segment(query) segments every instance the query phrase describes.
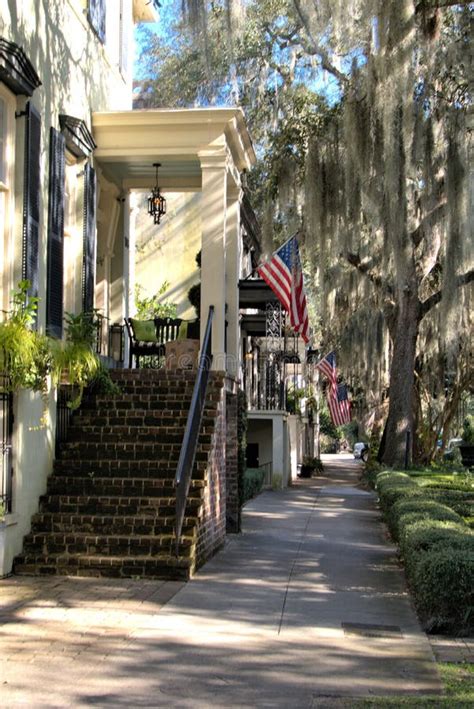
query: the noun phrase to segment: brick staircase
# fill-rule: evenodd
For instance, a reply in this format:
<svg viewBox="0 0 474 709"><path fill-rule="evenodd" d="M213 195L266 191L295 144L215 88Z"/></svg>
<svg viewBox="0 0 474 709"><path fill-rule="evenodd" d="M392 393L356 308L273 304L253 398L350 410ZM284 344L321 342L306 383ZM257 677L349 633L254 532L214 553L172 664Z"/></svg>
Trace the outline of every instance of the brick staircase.
<svg viewBox="0 0 474 709"><path fill-rule="evenodd" d="M223 384L220 375L211 374L203 420L178 555L176 558L174 539L175 501L174 479L195 378L191 371L168 372L163 370L122 370L111 373L121 390L121 395L109 396L87 394L78 410L74 413L66 442L62 444L45 494L40 501L40 511L33 517L31 532L25 537L23 552L14 562L15 574L25 574L188 579L195 568L199 518L207 479L207 471L218 405Z"/></svg>

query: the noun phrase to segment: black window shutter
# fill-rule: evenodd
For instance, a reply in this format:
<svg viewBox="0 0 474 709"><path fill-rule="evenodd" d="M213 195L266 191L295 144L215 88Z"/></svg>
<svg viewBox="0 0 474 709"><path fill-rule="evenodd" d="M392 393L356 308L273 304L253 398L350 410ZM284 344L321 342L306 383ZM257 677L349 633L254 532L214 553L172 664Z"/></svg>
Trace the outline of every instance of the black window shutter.
<svg viewBox="0 0 474 709"><path fill-rule="evenodd" d="M92 311L94 304L95 268L96 242L96 177L95 170L88 164L86 164L84 174L84 207L83 270L83 280L82 284L83 304L83 308L84 312Z"/></svg>
<svg viewBox="0 0 474 709"><path fill-rule="evenodd" d="M106 0L88 0L88 20L101 42L105 44L106 32Z"/></svg>
<svg viewBox="0 0 474 709"><path fill-rule="evenodd" d="M65 182L65 140L62 134L51 127L50 134L49 196L48 219L48 250L47 293L47 333L58 338L62 338L63 308L63 283L64 263L63 259L64 241L64 204Z"/></svg>
<svg viewBox="0 0 474 709"><path fill-rule="evenodd" d="M34 106L29 101L26 106L24 185L22 251L22 278L30 281L31 285L29 291L30 296L38 297L39 289L39 231L40 209L40 153L41 131L41 116Z"/></svg>

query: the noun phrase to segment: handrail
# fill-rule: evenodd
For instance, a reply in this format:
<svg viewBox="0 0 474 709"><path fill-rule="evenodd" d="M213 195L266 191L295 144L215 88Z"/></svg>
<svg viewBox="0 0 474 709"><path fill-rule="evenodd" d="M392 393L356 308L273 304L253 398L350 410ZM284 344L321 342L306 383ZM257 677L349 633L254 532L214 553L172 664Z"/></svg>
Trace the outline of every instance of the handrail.
<svg viewBox="0 0 474 709"><path fill-rule="evenodd" d="M181 534L196 452L198 440L206 397L209 374L212 362L212 322L215 308L212 304L209 308L209 313L202 345L195 384L181 449L175 478L176 496L176 510L175 533L176 556L178 556L179 541Z"/></svg>

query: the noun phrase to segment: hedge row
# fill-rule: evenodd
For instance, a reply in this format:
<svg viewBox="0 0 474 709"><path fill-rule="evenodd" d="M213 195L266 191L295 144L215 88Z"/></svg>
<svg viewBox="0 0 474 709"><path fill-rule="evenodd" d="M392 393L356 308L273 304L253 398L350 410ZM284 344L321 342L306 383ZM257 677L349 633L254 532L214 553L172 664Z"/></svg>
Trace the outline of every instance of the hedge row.
<svg viewBox="0 0 474 709"><path fill-rule="evenodd" d="M261 468L250 468L245 470L243 478L243 501L244 503L257 495L261 492L265 476L265 470Z"/></svg>
<svg viewBox="0 0 474 709"><path fill-rule="evenodd" d="M398 542L415 603L426 628L432 630L468 633L474 631L474 533L464 521L462 515L472 513L473 492L439 488L424 488L417 485L408 475L401 473L384 472L377 475L376 484L381 507L393 538Z"/></svg>

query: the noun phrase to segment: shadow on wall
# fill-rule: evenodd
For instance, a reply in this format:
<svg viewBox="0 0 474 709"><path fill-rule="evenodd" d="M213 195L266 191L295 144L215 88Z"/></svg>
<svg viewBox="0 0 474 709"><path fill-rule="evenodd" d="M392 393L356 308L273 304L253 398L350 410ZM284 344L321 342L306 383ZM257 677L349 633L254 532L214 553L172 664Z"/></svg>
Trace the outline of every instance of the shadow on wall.
<svg viewBox="0 0 474 709"><path fill-rule="evenodd" d="M146 193L141 193L139 198L140 210L136 220L137 244L135 267L135 279L149 296L155 294L163 282L168 281L171 285L161 300L175 302L178 306L177 316L186 319L195 319L195 312L188 299L187 295L189 288L201 279L195 260L196 254L201 248L201 193L166 193L168 207L166 216L162 224L155 227L145 208Z"/></svg>

